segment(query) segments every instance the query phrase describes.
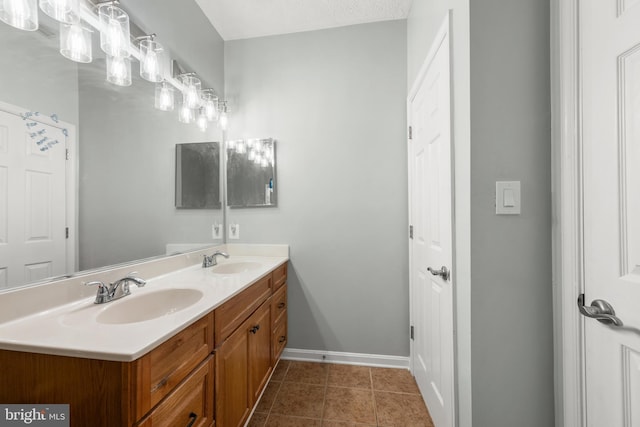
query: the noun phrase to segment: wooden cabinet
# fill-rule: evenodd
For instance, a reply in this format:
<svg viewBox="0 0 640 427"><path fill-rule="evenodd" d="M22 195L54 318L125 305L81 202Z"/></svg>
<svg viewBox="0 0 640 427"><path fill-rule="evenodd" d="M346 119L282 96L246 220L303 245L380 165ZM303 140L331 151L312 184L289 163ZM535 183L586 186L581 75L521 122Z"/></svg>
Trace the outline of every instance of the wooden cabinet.
<svg viewBox="0 0 640 427"><path fill-rule="evenodd" d="M0 350L0 363L2 382L0 389L0 403L26 402L35 404L58 403L70 403L71 427L111 427L115 426L142 427L184 426L203 427L239 427L243 426L262 392L286 344L287 328L287 267L284 263L235 296L140 358L132 362L118 362L4 350Z"/></svg>

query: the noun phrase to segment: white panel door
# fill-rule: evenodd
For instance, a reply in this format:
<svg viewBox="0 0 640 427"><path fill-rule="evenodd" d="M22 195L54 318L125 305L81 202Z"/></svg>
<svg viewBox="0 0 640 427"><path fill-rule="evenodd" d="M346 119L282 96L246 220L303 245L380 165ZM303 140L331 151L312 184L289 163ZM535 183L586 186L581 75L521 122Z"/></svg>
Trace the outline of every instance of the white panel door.
<svg viewBox="0 0 640 427"><path fill-rule="evenodd" d="M628 427L640 427L640 64L640 4L636 1L620 1L586 0L581 3L581 42L583 89L583 157L584 163L583 186L584 208L584 303L589 307L594 299L609 302L624 326L607 325L590 318L584 318L586 407L587 427L613 426Z"/></svg>
<svg viewBox="0 0 640 427"><path fill-rule="evenodd" d="M0 110L0 287L11 287L32 282L56 275L64 274L66 269L66 180L65 176L66 150L66 136L61 129Z"/></svg>
<svg viewBox="0 0 640 427"><path fill-rule="evenodd" d="M454 425L453 291L451 277L436 272L450 271L452 264L452 172L451 168L449 31L448 17L438 35L409 99L409 109L412 138L409 142L410 206L410 223L413 228L413 238L410 242L410 267L412 318L414 337L411 356L413 373L430 412L436 427L449 427Z"/></svg>

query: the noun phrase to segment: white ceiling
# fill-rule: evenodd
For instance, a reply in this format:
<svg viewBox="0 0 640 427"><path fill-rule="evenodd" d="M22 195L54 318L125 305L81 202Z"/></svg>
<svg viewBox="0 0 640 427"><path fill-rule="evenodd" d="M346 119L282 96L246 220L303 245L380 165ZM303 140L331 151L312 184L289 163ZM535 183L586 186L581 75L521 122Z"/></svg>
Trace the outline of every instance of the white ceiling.
<svg viewBox="0 0 640 427"><path fill-rule="evenodd" d="M232 40L329 28L365 23L406 18L410 9L412 0L195 0L224 40Z"/></svg>

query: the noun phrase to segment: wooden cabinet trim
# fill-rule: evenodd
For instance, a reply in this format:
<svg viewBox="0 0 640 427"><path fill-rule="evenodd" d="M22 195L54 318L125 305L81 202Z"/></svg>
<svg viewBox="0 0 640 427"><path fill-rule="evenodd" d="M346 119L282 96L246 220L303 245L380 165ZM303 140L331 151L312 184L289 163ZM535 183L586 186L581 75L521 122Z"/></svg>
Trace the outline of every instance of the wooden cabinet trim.
<svg viewBox="0 0 640 427"><path fill-rule="evenodd" d="M285 263L275 269L272 273L273 281L273 287L274 291L278 289L286 283L287 277L287 263Z"/></svg>

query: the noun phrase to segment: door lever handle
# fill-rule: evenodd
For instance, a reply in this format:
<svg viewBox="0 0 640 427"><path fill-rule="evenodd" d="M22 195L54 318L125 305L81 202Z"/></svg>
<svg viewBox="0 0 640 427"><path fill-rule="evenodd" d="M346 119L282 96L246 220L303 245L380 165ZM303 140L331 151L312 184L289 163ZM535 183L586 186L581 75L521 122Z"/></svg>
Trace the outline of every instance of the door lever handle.
<svg viewBox="0 0 640 427"><path fill-rule="evenodd" d="M617 326L620 327L624 325L621 319L616 316L613 308L607 301L598 299L593 301L590 306L584 306L585 298L584 294L580 294L577 302L580 313L587 317L593 318L604 324Z"/></svg>
<svg viewBox="0 0 640 427"><path fill-rule="evenodd" d="M446 266L442 266L440 270L436 270L429 267L427 269L432 275L436 276L440 276L447 282L450 276L450 272L447 268Z"/></svg>

